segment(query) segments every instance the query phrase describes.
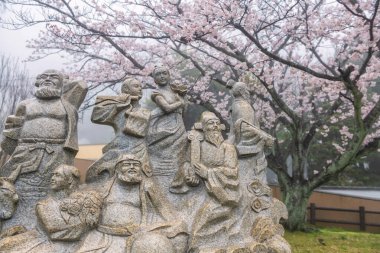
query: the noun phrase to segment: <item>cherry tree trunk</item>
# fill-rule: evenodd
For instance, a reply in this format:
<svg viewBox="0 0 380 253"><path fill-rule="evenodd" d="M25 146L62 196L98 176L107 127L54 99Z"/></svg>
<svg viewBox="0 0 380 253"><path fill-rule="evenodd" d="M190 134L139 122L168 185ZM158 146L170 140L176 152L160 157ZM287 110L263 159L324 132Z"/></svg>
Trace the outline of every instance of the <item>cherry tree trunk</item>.
<svg viewBox="0 0 380 253"><path fill-rule="evenodd" d="M292 231L299 230L305 230L307 219L307 213L308 201L310 196L312 192L306 185L289 186L286 190L282 192L283 201L287 207L288 211L288 219L286 225L287 228Z"/></svg>

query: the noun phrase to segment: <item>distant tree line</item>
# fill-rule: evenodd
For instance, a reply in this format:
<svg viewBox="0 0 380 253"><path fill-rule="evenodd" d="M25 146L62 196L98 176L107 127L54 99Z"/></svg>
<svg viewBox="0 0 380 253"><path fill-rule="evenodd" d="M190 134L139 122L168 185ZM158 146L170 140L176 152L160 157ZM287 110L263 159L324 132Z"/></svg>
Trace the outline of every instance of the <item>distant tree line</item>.
<svg viewBox="0 0 380 253"><path fill-rule="evenodd" d="M31 96L33 88L30 77L24 65L17 59L11 57L4 54L0 54L0 119L0 133L3 130L5 121L7 116L14 113L17 105L20 101L25 99ZM0 151L0 165L2 165L6 158L2 151Z"/></svg>

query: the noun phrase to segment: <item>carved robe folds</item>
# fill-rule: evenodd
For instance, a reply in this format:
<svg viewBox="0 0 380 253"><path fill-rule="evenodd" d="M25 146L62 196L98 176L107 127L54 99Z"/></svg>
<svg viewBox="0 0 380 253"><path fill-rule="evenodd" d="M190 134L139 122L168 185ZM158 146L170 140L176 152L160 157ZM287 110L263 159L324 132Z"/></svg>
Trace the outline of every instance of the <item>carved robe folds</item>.
<svg viewBox="0 0 380 253"><path fill-rule="evenodd" d="M112 178L107 182L106 197L103 202L103 207L100 221L96 230L91 231L80 246L76 253L92 252L93 253L120 253L129 252L135 240L150 233L154 233L173 240L173 244L179 249L175 252L182 252L185 245L187 230L185 225L153 180L149 178L145 178L141 184L126 188L118 183L116 178Z"/></svg>
<svg viewBox="0 0 380 253"><path fill-rule="evenodd" d="M97 225L99 218L102 204L102 200L99 194L93 191L91 192L75 192L69 197L63 200L50 197L39 202L36 207L36 211L42 226L51 240L68 241L72 241L79 240L81 236L91 228L95 227Z"/></svg>
<svg viewBox="0 0 380 253"><path fill-rule="evenodd" d="M5 222L4 226L8 227L21 224L28 228L33 228L36 220L34 211L36 203L41 199L47 196L49 189L49 184L52 170L62 164L73 165L75 155L78 150L77 129L77 122L78 116L77 110L81 104L87 92L87 85L82 82L64 83L62 97L55 97L47 99L35 98L23 101L18 106L15 115L9 116L6 122L4 134L5 138L1 146L7 146L6 151L11 152L11 156L7 163L1 168L1 176L8 177L12 174L17 176L17 180L15 183L16 189L20 197L19 206L13 218Z"/></svg>
<svg viewBox="0 0 380 253"><path fill-rule="evenodd" d="M92 115L92 122L114 127L115 138L103 148L103 156L88 168L86 178L87 184L80 185L80 171L72 165L78 147L76 135L77 109L82 101L86 90L85 85L74 83L63 86L64 76L51 70L46 71L37 78L36 99L24 101L20 104L15 115L8 117L5 128L3 145L12 157L2 169L0 181L0 221L4 221L0 237L0 252L15 253L23 252L34 253L204 253L260 252L291 253L290 247L282 237L284 231L279 221L287 216L286 206L273 198L270 187L266 183L266 162L264 148L272 145L275 139L260 129L249 101L249 93L245 83L237 82L233 87L234 102L232 106L229 142L225 141L222 132L226 129L214 112L204 111L190 132L186 133L182 116L186 103L186 86L170 85L168 69L156 68L153 73L158 89L151 97L156 106L152 113L140 106L139 101L142 97L142 83L131 77L123 81L120 94L113 96L98 96Z"/></svg>
<svg viewBox="0 0 380 253"><path fill-rule="evenodd" d="M223 142L218 146L204 140L200 142L200 163L207 167L207 178L203 180L209 195L196 215L192 230L192 236L189 249L194 250L203 246L209 247L222 248L227 246L229 237L231 234L231 229L237 217L233 215L233 211L238 204L240 198L239 189L239 180L237 164L237 154L233 145ZM192 146L194 141L200 141L194 139L191 144Z"/></svg>
<svg viewBox="0 0 380 253"><path fill-rule="evenodd" d="M125 153L133 154L143 162L147 166L150 164L144 137L147 131L150 115L150 111L141 107L137 104L134 105L131 100L131 96L124 94L121 96L97 96L96 103L92 115L92 120L94 123L112 126L115 132L115 138L103 148L103 156L92 165L90 167L87 172L86 181L91 182L98 179L99 175L106 170L112 176L114 172L115 163L119 156Z"/></svg>

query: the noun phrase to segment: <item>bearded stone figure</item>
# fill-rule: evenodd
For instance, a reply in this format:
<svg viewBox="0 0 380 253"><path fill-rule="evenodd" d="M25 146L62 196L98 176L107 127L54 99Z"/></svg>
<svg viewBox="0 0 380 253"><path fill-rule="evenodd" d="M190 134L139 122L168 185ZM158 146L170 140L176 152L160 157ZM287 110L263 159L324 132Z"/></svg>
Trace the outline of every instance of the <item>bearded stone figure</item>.
<svg viewBox="0 0 380 253"><path fill-rule="evenodd" d="M70 82L63 74L49 69L37 77L35 98L20 102L15 113L6 119L2 148L11 156L0 172L0 219L3 223L0 239L0 252L11 253L27 252L32 253L194 253L250 252L291 253L290 245L283 239L284 230L279 222L287 216L286 207L282 202L273 198L271 188L267 185L265 176L266 166L264 147L272 145L273 138L260 129L248 96L248 89L244 83L236 83L231 90L234 97L231 114L232 118L229 140L225 140L222 133L226 128L214 113L207 111L203 112L190 131L186 132L182 118L185 105L186 85L170 83L169 70L157 67L152 75L158 87L151 97L156 106L152 112L140 105L139 101L142 96L142 84L134 78L125 79L120 93L115 96L97 96L91 120L95 123L111 126L115 131L115 138L103 148L103 155L88 168L85 184L80 184L80 172L73 164L75 155L78 150L77 137L77 111L87 91L86 84L79 82Z"/></svg>
<svg viewBox="0 0 380 253"><path fill-rule="evenodd" d="M224 127L214 113L206 111L202 113L200 122L196 123L189 135L191 142L191 153L189 170L195 171L188 174L198 178L203 181L207 192L206 198L195 216L192 226L191 238L189 247L191 252L210 252L210 249L226 249L230 244L229 239L234 232L233 227L237 217L234 213L240 199L238 162L235 147L225 141L221 133ZM194 139L193 135L200 136ZM190 178L186 181L192 181Z"/></svg>
<svg viewBox="0 0 380 253"><path fill-rule="evenodd" d="M90 232L75 252L78 253L107 253L123 253L127 252L146 253L152 252L165 253L184 252L186 247L187 235L187 228L179 215L167 199L156 181L142 169L143 162L131 154L123 154L116 162L114 176L105 183L102 188L103 204L99 222L96 229Z"/></svg>
<svg viewBox="0 0 380 253"><path fill-rule="evenodd" d="M28 228L32 228L36 224L35 211L35 204L41 199L47 196L52 170L62 164L73 164L75 155L78 151L77 134L77 110L81 104L87 92L87 85L82 82L70 82L66 76L55 70L48 70L38 76L35 84L36 88L34 98L22 101L17 107L15 115L10 115L6 120L3 133L4 139L1 145L4 151L11 155L9 159L0 170L0 175L4 177L14 174L18 175L15 185L16 190L20 197L19 206L13 218L5 222L3 226L23 225Z"/></svg>

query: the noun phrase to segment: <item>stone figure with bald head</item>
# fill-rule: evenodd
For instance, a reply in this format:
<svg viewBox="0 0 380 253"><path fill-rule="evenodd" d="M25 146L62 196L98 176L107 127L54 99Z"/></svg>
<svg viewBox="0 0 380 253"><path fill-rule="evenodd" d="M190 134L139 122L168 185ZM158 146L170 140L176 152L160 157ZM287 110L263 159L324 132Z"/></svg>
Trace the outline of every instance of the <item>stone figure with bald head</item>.
<svg viewBox="0 0 380 253"><path fill-rule="evenodd" d="M71 81L61 72L54 70L48 70L37 76L35 84L36 88L33 98L22 101L17 107L15 114L9 116L6 120L3 133L4 139L1 145L3 150L12 156L1 169L0 174L6 177L16 173L18 177L15 183L15 187L20 197L19 207L12 220L6 222L5 227L12 225L18 225L24 221L29 220L28 224L21 224L31 228L35 223L35 205L38 201L46 196L49 191L49 184L53 169L62 164L73 164L75 155L78 150L77 129L77 110L83 101L87 91L87 86L84 82Z"/></svg>

